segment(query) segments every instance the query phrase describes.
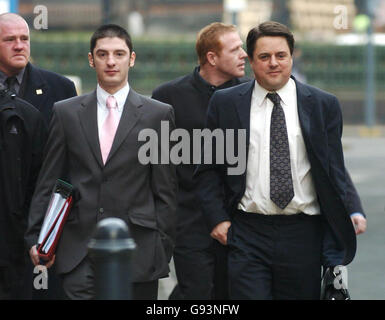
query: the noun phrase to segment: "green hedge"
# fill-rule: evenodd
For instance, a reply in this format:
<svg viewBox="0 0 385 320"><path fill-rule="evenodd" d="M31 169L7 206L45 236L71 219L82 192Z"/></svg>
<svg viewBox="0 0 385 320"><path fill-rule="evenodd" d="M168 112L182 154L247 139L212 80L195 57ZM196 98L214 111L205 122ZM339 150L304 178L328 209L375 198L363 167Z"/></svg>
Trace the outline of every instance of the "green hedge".
<svg viewBox="0 0 385 320"><path fill-rule="evenodd" d="M351 91L364 90L365 86L365 56L366 52L364 46L344 46L301 44L302 57L299 62L301 69L307 78L307 82L329 91L335 92L339 90L347 92ZM194 42L185 42L181 43L171 42L163 42L135 41L134 46L137 56L135 67L130 72L130 82L137 91L148 95L157 85L192 71L197 61ZM32 41L31 50L34 63L44 68L66 75L77 75L82 79L83 91L92 90L95 86L95 71L88 66L87 54L89 50L89 43L84 41L72 42L60 42ZM376 83L378 88L385 88L385 47L376 47ZM247 75L252 76L248 66Z"/></svg>

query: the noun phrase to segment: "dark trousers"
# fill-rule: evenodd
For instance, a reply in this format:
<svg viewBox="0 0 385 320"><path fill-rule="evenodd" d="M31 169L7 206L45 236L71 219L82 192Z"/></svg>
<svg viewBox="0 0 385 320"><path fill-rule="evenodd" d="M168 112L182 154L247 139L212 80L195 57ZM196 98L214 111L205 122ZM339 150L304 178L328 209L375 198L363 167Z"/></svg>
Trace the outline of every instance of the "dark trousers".
<svg viewBox="0 0 385 320"><path fill-rule="evenodd" d="M64 292L67 299L72 300L89 300L94 298L94 274L92 262L87 256L75 269L68 273L61 275ZM158 292L158 279L153 281L132 283L132 296L133 300L157 300Z"/></svg>
<svg viewBox="0 0 385 320"><path fill-rule="evenodd" d="M0 266L0 300L23 300L28 298L25 294L25 288L23 279L24 273L24 269L16 265L11 266Z"/></svg>
<svg viewBox="0 0 385 320"><path fill-rule="evenodd" d="M234 216L228 235L229 254L228 258L229 288L231 299L261 299L265 300L276 299L280 300L287 299L320 299L321 269L322 228L320 216L310 216L305 214L287 215L267 215L248 213L237 211Z"/></svg>
<svg viewBox="0 0 385 320"><path fill-rule="evenodd" d="M27 264L29 260L29 255L21 253L16 255L16 257L11 258L10 265L4 266L0 266L0 300L27 300L31 299L31 289L32 285L31 278L27 276L28 272Z"/></svg>
<svg viewBox="0 0 385 320"><path fill-rule="evenodd" d="M198 247L191 244L177 245L174 250L173 256L178 284L169 298L171 300L209 300L213 299L218 300L228 299L227 264L227 248L214 240L210 240L211 245L206 248Z"/></svg>

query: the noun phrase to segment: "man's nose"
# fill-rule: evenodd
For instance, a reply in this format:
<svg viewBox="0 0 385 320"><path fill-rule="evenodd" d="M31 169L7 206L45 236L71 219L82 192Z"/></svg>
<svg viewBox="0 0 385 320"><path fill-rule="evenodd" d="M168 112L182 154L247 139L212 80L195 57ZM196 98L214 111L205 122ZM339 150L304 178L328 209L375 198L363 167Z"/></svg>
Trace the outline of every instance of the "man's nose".
<svg viewBox="0 0 385 320"><path fill-rule="evenodd" d="M247 56L247 54L243 48L241 48L241 59L245 59Z"/></svg>
<svg viewBox="0 0 385 320"><path fill-rule="evenodd" d="M17 49L23 49L24 45L22 41L20 39L16 39L14 43L14 48Z"/></svg>
<svg viewBox="0 0 385 320"><path fill-rule="evenodd" d="M272 55L270 59L270 66L274 67L278 65L278 62L275 56L276 55Z"/></svg>
<svg viewBox="0 0 385 320"><path fill-rule="evenodd" d="M111 54L109 55L108 56L107 63L110 67L111 66L115 65L116 61L115 63L115 59L113 55Z"/></svg>

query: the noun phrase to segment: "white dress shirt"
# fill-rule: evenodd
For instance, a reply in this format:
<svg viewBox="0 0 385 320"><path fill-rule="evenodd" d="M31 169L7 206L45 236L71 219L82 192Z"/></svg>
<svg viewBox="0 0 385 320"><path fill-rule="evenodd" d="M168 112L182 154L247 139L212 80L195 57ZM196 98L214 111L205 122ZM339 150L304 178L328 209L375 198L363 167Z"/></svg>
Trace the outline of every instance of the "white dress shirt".
<svg viewBox="0 0 385 320"><path fill-rule="evenodd" d="M103 124L109 112L106 103L107 98L111 95L103 89L102 89L98 83L97 86L96 92L97 98L97 115L98 129L100 133ZM129 93L130 88L128 82L125 86L114 94L113 95L117 102L118 106L117 111L118 109L118 113L119 121L123 111L125 102Z"/></svg>
<svg viewBox="0 0 385 320"><path fill-rule="evenodd" d="M294 192L294 197L288 205L282 210L271 201L270 196L270 126L273 104L265 95L270 92L263 88L255 80L255 86L252 94L250 114L250 138L246 178L246 188L245 193L238 205L238 209L248 212L266 214L294 214L302 212L311 215L320 214L320 210L312 178L310 171L310 167L299 121L297 106L296 86L294 80L290 78L287 84L282 88L275 92L281 97L281 105L284 110L288 135L290 154L290 160Z"/></svg>

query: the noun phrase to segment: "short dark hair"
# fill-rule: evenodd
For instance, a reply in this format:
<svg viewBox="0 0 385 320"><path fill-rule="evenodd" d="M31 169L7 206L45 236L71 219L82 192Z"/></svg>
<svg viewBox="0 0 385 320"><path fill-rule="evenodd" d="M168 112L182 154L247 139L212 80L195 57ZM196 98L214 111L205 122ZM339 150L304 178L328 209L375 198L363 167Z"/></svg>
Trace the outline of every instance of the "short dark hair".
<svg viewBox="0 0 385 320"><path fill-rule="evenodd" d="M120 26L115 24L107 24L99 27L93 34L90 41L90 51L93 55L93 51L96 45L97 40L108 37L117 37L123 39L126 43L129 50L131 54L133 50L133 46L132 41L130 36L126 30Z"/></svg>
<svg viewBox="0 0 385 320"><path fill-rule="evenodd" d="M266 36L278 36L286 38L289 48L291 56L293 53L295 40L293 35L287 26L277 22L273 21L268 21L262 23L256 27L250 30L247 36L246 44L247 46L247 53L250 59L253 59L253 55L255 48L256 43L259 38Z"/></svg>

